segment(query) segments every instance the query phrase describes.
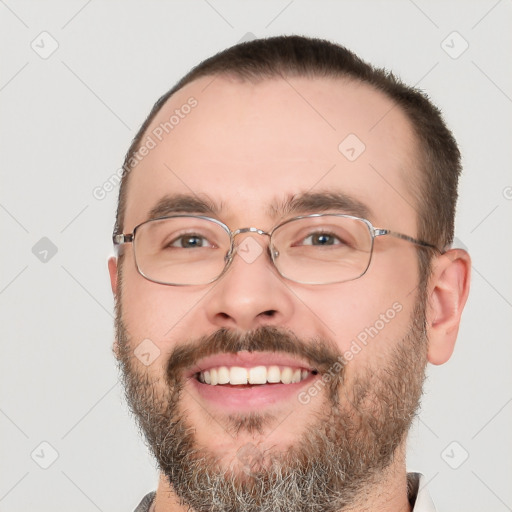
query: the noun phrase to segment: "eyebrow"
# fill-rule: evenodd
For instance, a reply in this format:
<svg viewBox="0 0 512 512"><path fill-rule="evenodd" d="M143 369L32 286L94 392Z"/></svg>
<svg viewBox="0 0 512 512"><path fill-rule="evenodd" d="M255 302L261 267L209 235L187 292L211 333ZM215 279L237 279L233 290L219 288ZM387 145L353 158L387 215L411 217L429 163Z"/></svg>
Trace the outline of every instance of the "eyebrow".
<svg viewBox="0 0 512 512"><path fill-rule="evenodd" d="M371 209L365 204L359 200L340 191L322 191L318 192L308 192L290 195L284 200L275 200L267 207L267 213L274 219L301 215L334 211L368 219L372 217ZM161 198L149 212L147 220L159 218L174 214L194 214L221 217L222 205L216 203L209 199L201 199L197 196L186 194L170 194Z"/></svg>
<svg viewBox="0 0 512 512"><path fill-rule="evenodd" d="M359 217L370 219L373 215L371 209L364 203L358 199L340 191L321 191L317 192L308 192L289 196L285 201L271 206L271 212L274 217L280 216L285 217L313 213L320 213L330 211L334 211Z"/></svg>
<svg viewBox="0 0 512 512"><path fill-rule="evenodd" d="M218 216L221 210L221 206L214 203L208 200L203 200L196 196L185 194L174 194L163 196L149 212L148 216L148 220L164 217L172 214L185 213Z"/></svg>

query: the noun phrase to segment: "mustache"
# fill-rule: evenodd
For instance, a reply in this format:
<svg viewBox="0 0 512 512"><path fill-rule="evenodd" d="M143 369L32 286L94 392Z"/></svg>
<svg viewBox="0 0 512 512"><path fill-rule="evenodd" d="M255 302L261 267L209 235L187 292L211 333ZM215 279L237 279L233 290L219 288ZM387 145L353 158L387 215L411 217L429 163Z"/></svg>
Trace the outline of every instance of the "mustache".
<svg viewBox="0 0 512 512"><path fill-rule="evenodd" d="M343 360L340 352L330 340L323 338L315 338L308 340L301 339L290 331L268 326L264 326L251 331L243 332L222 328L210 334L188 342L175 347L169 357L166 370L167 383L176 383L180 378L184 370L191 367L201 358L218 354L235 354L240 351L257 352L261 351L285 353L304 359L316 370L320 373L325 373L336 364Z"/></svg>

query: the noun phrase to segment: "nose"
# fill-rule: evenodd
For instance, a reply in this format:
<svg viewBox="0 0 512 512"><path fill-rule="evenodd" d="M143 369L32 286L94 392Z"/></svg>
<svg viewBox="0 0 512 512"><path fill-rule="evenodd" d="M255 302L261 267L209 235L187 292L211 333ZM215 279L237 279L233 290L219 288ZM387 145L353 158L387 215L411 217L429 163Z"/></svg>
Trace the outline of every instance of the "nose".
<svg viewBox="0 0 512 512"><path fill-rule="evenodd" d="M264 237L248 233L239 237L235 255L230 266L224 275L220 277L207 297L206 311L209 321L217 327L245 330L252 330L262 326L282 326L286 324L293 314L294 309L293 296L283 278L279 275L270 258L268 251L268 240Z"/></svg>

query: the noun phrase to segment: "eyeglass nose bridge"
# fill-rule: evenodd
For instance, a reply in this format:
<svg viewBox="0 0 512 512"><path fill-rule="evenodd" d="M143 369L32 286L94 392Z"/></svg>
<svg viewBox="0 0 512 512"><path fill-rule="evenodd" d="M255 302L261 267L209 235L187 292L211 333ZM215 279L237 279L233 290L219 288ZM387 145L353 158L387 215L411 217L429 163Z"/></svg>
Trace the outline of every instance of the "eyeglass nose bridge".
<svg viewBox="0 0 512 512"><path fill-rule="evenodd" d="M265 236L267 236L271 239L272 232L270 233L261 229L253 227L244 227L230 232L231 240L231 248L229 252L225 255L226 264L229 266L236 252L235 237L241 234L249 233L253 233ZM269 249L272 261L278 255L278 251L271 247Z"/></svg>
<svg viewBox="0 0 512 512"><path fill-rule="evenodd" d="M249 232L252 233L256 233L262 235L266 235L270 237L271 234L265 231L258 228L252 227L248 227L244 228L241 228L231 232L232 239L234 239L237 235Z"/></svg>

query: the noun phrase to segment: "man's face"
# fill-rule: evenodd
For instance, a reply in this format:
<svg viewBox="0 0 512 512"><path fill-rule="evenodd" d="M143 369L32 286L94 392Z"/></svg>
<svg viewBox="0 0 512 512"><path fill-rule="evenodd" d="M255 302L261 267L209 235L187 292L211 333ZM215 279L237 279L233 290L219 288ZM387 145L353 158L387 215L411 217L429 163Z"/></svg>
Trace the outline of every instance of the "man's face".
<svg viewBox="0 0 512 512"><path fill-rule="evenodd" d="M188 496L179 480L180 470L189 480L206 471L230 476L243 484L274 480L279 464L283 473L307 472L308 458L337 461L340 481L330 487L345 487L345 503L389 465L396 449L403 449L403 440L420 396L426 356L426 342L423 330L423 296L420 292L416 247L391 237L376 238L371 266L363 277L340 284L306 285L283 279L274 268L267 251L268 237L253 233L237 235L238 252L227 272L213 284L188 286L167 286L148 281L137 272L132 247L127 246L122 264L122 286L118 291L118 350L125 375L130 403L137 413L159 463L178 493ZM414 137L405 116L391 102L366 86L335 80L298 78L266 80L256 84L209 76L187 85L168 101L147 131L157 143L130 174L123 232L129 233L159 206L159 214L205 214L172 204L174 196L187 196L215 207L214 216L233 230L252 226L267 231L292 216L313 213L355 213L335 204L321 210L306 201L314 194L342 194L365 208L373 225L416 236L417 207L409 185L417 168ZM300 375L301 382L246 385L207 385L199 370L278 366L280 373ZM168 132L155 131L193 96L198 104ZM302 209L286 212L283 205L303 196ZM147 354L140 358L141 346Z"/></svg>

